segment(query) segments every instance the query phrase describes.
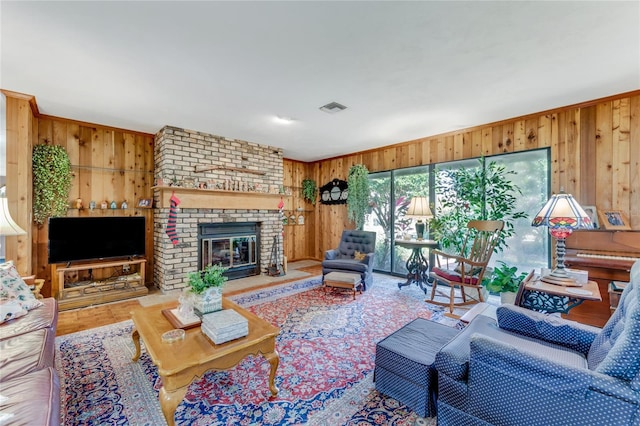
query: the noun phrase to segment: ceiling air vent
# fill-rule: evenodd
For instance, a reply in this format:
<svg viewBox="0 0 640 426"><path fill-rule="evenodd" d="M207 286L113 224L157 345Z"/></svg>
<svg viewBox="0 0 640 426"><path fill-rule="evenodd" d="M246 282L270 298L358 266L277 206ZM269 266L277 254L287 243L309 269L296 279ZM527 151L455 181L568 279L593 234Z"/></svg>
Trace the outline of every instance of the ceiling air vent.
<svg viewBox="0 0 640 426"><path fill-rule="evenodd" d="M347 107L343 105L336 102L331 102L319 108L321 110L327 113L331 114L339 112L345 110Z"/></svg>

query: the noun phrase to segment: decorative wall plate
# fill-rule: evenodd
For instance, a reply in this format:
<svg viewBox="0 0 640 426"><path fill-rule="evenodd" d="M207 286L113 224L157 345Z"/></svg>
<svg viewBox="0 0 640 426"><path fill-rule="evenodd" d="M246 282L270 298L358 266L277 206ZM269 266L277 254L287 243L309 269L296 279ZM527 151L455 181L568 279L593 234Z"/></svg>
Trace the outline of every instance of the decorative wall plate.
<svg viewBox="0 0 640 426"><path fill-rule="evenodd" d="M347 201L348 189L348 185L346 181L337 179L333 179L333 180L324 185L320 189L320 202L323 204L345 204Z"/></svg>

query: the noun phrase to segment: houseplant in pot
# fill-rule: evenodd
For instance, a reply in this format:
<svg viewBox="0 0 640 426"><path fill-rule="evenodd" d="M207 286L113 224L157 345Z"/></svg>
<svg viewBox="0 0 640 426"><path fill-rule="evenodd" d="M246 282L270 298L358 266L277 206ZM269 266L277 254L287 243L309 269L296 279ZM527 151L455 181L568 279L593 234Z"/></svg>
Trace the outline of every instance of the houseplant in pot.
<svg viewBox="0 0 640 426"><path fill-rule="evenodd" d="M207 266L204 270L188 273L188 282L192 296L193 305L198 314L202 315L208 313L217 311L222 309L222 287L228 278L223 273L228 269L219 264Z"/></svg>
<svg viewBox="0 0 640 426"><path fill-rule="evenodd" d="M527 275L524 271L517 276L517 267L507 265L505 262L499 261L499 266L494 268L489 278L485 278L483 283L488 291L491 293L499 293L501 297L501 304L509 303L513 304L520 285Z"/></svg>

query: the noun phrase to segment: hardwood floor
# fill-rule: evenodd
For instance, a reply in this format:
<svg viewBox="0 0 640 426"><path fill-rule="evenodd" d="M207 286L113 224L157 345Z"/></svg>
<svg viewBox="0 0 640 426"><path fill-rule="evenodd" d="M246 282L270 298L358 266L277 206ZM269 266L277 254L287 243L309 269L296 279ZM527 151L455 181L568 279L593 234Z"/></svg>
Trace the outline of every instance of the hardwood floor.
<svg viewBox="0 0 640 426"><path fill-rule="evenodd" d="M57 336L73 333L89 329L123 321L130 319L130 310L141 306L137 299L130 299L125 301L115 302L72 310L59 312L57 330ZM319 264L314 266L299 268L299 270L310 273L313 276L321 274L321 267ZM300 277L295 279L283 280L276 283L253 288L251 290L259 288L282 284L288 282L300 280Z"/></svg>

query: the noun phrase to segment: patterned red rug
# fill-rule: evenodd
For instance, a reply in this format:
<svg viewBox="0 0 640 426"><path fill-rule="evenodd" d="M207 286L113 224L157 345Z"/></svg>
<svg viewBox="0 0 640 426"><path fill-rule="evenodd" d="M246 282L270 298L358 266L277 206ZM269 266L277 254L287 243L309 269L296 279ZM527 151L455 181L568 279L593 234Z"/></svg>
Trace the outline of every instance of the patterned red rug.
<svg viewBox="0 0 640 426"><path fill-rule="evenodd" d="M184 400L178 407L175 416L176 424L189 425L301 425L364 425L371 424L394 425L435 425L435 419L420 419L404 405L375 391L371 378L374 366L376 343L415 318L421 317L459 327L457 321L443 317L443 308L424 303L424 294L414 286L398 290L396 278L377 275L374 285L354 301L349 293L326 293L321 289L319 277L233 297L235 301L282 329L276 344L281 359L275 382L280 390L277 398L271 398L267 382L269 363L260 356L249 356L232 370L208 373L191 384ZM130 362L134 350L130 335L132 323L128 321L122 323L56 338L58 371L62 381L62 424L67 425L109 424L126 425L152 425L165 424L156 398L161 384L155 367L144 350L139 363Z"/></svg>

